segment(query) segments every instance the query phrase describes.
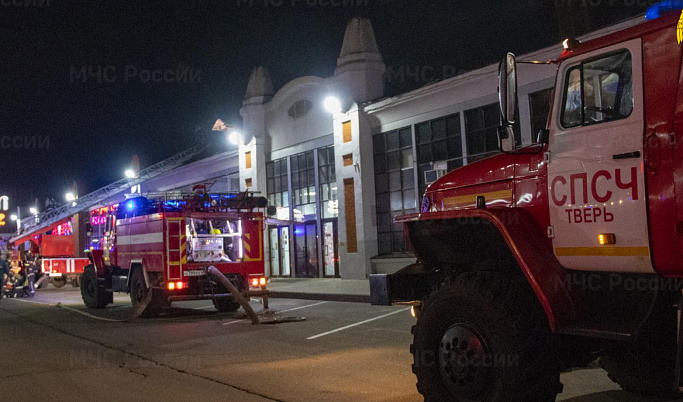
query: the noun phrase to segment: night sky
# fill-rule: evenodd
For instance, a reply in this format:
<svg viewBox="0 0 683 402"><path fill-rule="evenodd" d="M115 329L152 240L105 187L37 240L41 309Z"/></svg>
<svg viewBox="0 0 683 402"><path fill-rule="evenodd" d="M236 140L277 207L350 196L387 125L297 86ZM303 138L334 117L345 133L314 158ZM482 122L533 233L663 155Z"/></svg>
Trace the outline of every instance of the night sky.
<svg viewBox="0 0 683 402"><path fill-rule="evenodd" d="M121 178L133 154L138 154L143 168L192 146L200 131L209 131L216 118L240 126L239 111L250 71L259 64L268 67L276 90L292 79L305 75L332 76L348 19L357 15L370 17L386 64L395 71L408 67L451 72L470 70L497 61L507 50L522 54L561 41L555 4L571 0L468 1L454 0L361 0L361 5L334 6L327 0L117 1L1 0L0 11L0 195L9 194L14 205L31 203L35 197L53 197L59 201L75 179L81 195ZM592 29L643 12L643 5L629 6L633 0L589 1L587 20ZM419 79L388 82L389 96L427 84ZM170 70L160 82L145 82L144 72L158 71L157 75ZM174 72L185 69L189 72L185 79ZM24 138L36 137L36 144L24 143ZM87 75L78 75L84 67ZM223 140L217 146L228 147Z"/></svg>

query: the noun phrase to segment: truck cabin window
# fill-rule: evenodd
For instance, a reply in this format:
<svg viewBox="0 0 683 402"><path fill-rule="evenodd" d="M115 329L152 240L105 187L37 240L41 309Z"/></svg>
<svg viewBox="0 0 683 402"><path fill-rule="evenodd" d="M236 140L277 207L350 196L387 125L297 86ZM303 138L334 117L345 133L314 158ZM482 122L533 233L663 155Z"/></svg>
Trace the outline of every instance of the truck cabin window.
<svg viewBox="0 0 683 402"><path fill-rule="evenodd" d="M607 56L582 63L568 70L565 81L564 100L564 106L561 120L562 126L566 128L594 124L626 118L631 114L633 107L632 58L630 51L621 51Z"/></svg>
<svg viewBox="0 0 683 402"><path fill-rule="evenodd" d="M186 225L187 251L188 262L237 262L242 261L243 257L242 240L242 227L239 219L202 219L188 218Z"/></svg>

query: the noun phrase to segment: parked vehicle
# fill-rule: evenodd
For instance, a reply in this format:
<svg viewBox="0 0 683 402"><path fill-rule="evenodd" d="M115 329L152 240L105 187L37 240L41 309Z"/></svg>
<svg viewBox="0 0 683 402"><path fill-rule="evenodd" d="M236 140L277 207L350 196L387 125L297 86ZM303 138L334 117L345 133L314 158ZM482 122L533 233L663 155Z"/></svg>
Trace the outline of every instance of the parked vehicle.
<svg viewBox="0 0 683 402"><path fill-rule="evenodd" d="M90 264L85 267L81 282L81 292L85 305L91 308L102 308L113 302L113 292L129 293L134 310L146 316L154 316L173 301L200 300L213 300L218 311L236 311L240 306L233 295L217 280L207 275L207 268L213 266L226 276L244 296L268 296L264 265L263 240L264 220L263 213L254 210L266 207L267 199L246 193L234 194L191 193L170 200L167 194L129 199L119 205L115 212L116 224L101 241L102 248L89 251Z"/></svg>
<svg viewBox="0 0 683 402"><path fill-rule="evenodd" d="M648 15L666 14L640 25L587 42L564 41L565 51L554 63L558 70L548 127L539 134L539 142L517 149L513 128L517 106L517 59L510 53L501 64L499 89L502 126L498 132L502 153L452 171L426 188L419 214L398 217L395 222L404 224L406 241L417 256L417 262L395 274L371 276L373 304L412 304L416 318L411 349L418 390L429 401L553 401L562 388L558 375L563 368L586 365L600 355L599 363L624 390L667 397L680 391L683 344L681 290L683 282L683 90L682 48L676 40L680 9L668 10L662 5L654 7Z"/></svg>

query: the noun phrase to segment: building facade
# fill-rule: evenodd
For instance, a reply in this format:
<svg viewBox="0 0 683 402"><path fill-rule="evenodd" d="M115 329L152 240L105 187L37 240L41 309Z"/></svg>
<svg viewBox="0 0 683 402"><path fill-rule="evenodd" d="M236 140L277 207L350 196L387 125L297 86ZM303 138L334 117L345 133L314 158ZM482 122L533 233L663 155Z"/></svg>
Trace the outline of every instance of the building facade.
<svg viewBox="0 0 683 402"><path fill-rule="evenodd" d="M268 219L265 236L267 273L272 277L365 279L370 273L392 273L415 260L404 244L402 226L391 223L396 215L417 212L426 186L442 174L478 160L498 151L497 64L445 80L390 98L385 98L385 66L370 21L363 18L354 18L348 23L334 75L330 77L300 77L274 91L267 68L259 65L251 74L240 114L243 118L243 137L237 151L224 152L184 166L143 184L142 191L190 190L194 184L212 183L211 192L255 190L266 197L277 212ZM525 145L536 141L536 133L546 125L557 68L552 64L520 64L519 69L519 119L515 129L518 143ZM559 56L563 48L559 45L517 57L521 60L550 60ZM640 23L635 19L579 38L583 40L604 35ZM323 106L328 98L336 99L332 113Z"/></svg>

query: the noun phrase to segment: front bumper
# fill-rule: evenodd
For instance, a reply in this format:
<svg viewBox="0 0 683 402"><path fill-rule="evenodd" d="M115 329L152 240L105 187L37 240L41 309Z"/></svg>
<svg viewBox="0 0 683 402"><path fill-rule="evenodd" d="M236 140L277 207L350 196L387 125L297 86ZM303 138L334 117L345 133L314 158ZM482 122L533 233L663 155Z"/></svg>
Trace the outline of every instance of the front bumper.
<svg viewBox="0 0 683 402"><path fill-rule="evenodd" d="M425 296L431 292L431 288L428 275L425 271L423 264L412 264L393 274L373 274L369 276L370 288L371 304L387 306L395 304L419 304Z"/></svg>

